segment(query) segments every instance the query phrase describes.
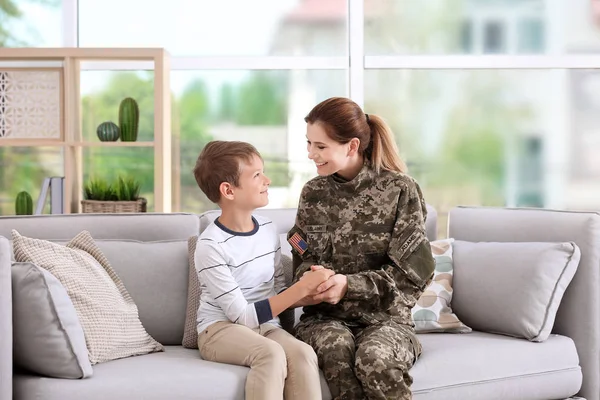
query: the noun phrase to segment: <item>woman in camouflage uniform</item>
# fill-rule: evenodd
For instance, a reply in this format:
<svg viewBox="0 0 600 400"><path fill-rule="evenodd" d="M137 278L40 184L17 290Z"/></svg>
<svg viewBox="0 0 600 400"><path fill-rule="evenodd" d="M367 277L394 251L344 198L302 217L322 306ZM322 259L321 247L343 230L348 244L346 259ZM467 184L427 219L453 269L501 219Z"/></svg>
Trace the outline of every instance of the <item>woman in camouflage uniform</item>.
<svg viewBox="0 0 600 400"><path fill-rule="evenodd" d="M319 287L320 294L303 300L296 306L304 306L304 313L296 329L296 335L314 348L334 399L411 399L411 378L408 372L422 351L416 335L410 311L432 278L435 264L425 232L426 207L419 185L407 174L405 165L399 157L393 136L381 117L365 114L357 104L346 98L331 98L317 105L306 117L308 157L315 162L319 176L309 181L302 190L295 225L288 235L294 258L294 281L319 268L330 268L336 273Z"/></svg>

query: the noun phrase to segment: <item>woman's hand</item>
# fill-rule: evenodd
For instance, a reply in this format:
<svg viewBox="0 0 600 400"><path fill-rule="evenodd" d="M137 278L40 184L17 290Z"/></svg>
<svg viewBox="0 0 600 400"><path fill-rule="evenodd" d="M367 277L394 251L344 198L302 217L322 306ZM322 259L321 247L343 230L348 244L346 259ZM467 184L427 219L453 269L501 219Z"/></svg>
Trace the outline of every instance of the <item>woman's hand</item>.
<svg viewBox="0 0 600 400"><path fill-rule="evenodd" d="M303 287L306 291L306 296L313 296L320 293L320 292L317 288L328 281L328 279L334 275L334 271L321 267L304 274L301 278L297 283L299 285Z"/></svg>
<svg viewBox="0 0 600 400"><path fill-rule="evenodd" d="M332 304L338 304L345 295L347 291L348 284L346 275L340 274L335 274L326 281L321 284L317 289L318 294L313 296L313 300L319 302L323 301Z"/></svg>
<svg viewBox="0 0 600 400"><path fill-rule="evenodd" d="M335 274L316 288L317 294L312 296L312 304L304 304L306 305L319 304L317 303L326 302L332 304L338 304L345 295L347 291L347 276L340 274ZM324 267L320 265L312 265L311 270L304 273L301 279L302 281L306 275L316 271L324 269Z"/></svg>

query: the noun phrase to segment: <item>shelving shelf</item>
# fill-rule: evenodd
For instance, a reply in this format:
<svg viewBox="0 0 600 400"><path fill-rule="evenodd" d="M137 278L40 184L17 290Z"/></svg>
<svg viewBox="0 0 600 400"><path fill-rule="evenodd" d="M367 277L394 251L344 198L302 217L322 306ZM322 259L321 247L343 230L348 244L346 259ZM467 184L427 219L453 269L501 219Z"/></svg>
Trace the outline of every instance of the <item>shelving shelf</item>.
<svg viewBox="0 0 600 400"><path fill-rule="evenodd" d="M154 142L147 141L137 142L122 142L118 141L114 142L103 142L97 141L99 142L70 142L70 146L81 147L154 147Z"/></svg>
<svg viewBox="0 0 600 400"><path fill-rule="evenodd" d="M19 70L44 68L36 66L46 63L61 64L57 68L61 74L61 127L60 138L55 139L39 138L0 138L0 147L62 147L64 162L64 209L66 213L80 213L83 190L83 148L100 147L154 148L154 212L171 212L171 130L170 77L170 56L163 48L4 48L0 53L0 70L12 63L19 63ZM80 81L81 63L88 61L137 61L153 63L154 95L154 140L138 142L96 142L83 139L82 130Z"/></svg>

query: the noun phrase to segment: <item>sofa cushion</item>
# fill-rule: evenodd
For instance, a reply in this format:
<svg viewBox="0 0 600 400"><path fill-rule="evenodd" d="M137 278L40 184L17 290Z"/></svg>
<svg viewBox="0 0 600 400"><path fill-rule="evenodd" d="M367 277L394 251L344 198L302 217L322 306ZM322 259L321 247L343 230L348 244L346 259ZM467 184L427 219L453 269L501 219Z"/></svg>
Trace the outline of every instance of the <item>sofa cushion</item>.
<svg viewBox="0 0 600 400"><path fill-rule="evenodd" d="M180 346L165 346L165 353L155 353L143 356L112 361L94 366L94 375L92 379L72 381L45 379L28 375L15 375L15 399L29 399L42 398L46 400L103 400L107 399L118 400L128 400L133 399L156 400L174 399L181 400L212 400L216 399L243 400L245 383L249 368L245 367L205 361L201 359L198 350L185 349ZM324 391L324 400L332 399L321 374L321 386Z"/></svg>
<svg viewBox="0 0 600 400"><path fill-rule="evenodd" d="M15 257L18 262L31 262L49 271L63 284L76 310L85 334L90 363L94 364L111 360L163 350L162 345L154 340L146 331L140 322L136 305L104 255L95 243L89 232L83 231L76 236L65 246L43 240L28 238L21 235L13 229L13 244Z"/></svg>
<svg viewBox="0 0 600 400"><path fill-rule="evenodd" d="M65 289L58 279L46 270L28 262L26 263L13 263L11 270L13 301L13 331L14 335L13 350L14 361L17 366L42 375L59 378L85 378L92 375L92 367L89 360L84 333L75 309Z"/></svg>
<svg viewBox="0 0 600 400"><path fill-rule="evenodd" d="M546 400L552 398L567 398L577 393L581 384L581 371L578 365L577 352L571 339L553 334L545 343L534 343L520 339L477 332L466 335L442 334L419 334L423 347L423 353L410 372L414 379L413 390L415 400L454 400L475 399L498 400ZM30 375L18 374L14 376L15 399L74 400L78 399L97 400L109 398L116 400L140 399L157 400L172 398L181 400L244 399L244 385L248 369L244 367L201 361L198 351L167 345L165 352L118 360L96 365L93 378L85 380L68 380L44 379ZM321 374L321 384L324 400L332 399Z"/></svg>
<svg viewBox="0 0 600 400"><path fill-rule="evenodd" d="M453 312L451 308L451 303L453 292L452 286L453 282L453 270L452 247L453 239L443 239L431 242L431 248L436 264L433 280L428 286L411 311L415 327L416 332L420 333L433 332L443 332L466 333L471 332L471 328L462 323L458 317Z"/></svg>
<svg viewBox="0 0 600 400"><path fill-rule="evenodd" d="M140 319L144 327L150 335L163 345L181 345L184 329L185 313L187 301L188 267L187 240L171 240L141 241L130 239L95 239L96 244L110 263L112 268L123 282L137 307ZM61 239L56 239L51 242L63 245L67 244L69 240Z"/></svg>
<svg viewBox="0 0 600 400"><path fill-rule="evenodd" d="M151 336L163 345L180 345L183 336L186 306L188 278L188 253L187 240L138 241L132 240L106 240L95 240L98 247L110 262L111 266L123 282L139 311L139 317L144 327Z"/></svg>
<svg viewBox="0 0 600 400"><path fill-rule="evenodd" d="M410 372L414 379L413 390L415 400L452 400L475 399L498 400L533 400L564 399L574 395L579 391L582 381L582 373L578 363L578 355L573 341L569 338L553 334L544 343L536 343L512 337L479 332L474 332L467 335L441 334L422 334L418 336L423 346L423 353Z"/></svg>
<svg viewBox="0 0 600 400"><path fill-rule="evenodd" d="M556 314L564 293L574 275L580 260L580 250L574 242L556 243L534 242L528 243L468 242L456 240L454 244L454 286L453 309L464 323L476 330L519 337L534 341L543 341L547 339L553 327Z"/></svg>

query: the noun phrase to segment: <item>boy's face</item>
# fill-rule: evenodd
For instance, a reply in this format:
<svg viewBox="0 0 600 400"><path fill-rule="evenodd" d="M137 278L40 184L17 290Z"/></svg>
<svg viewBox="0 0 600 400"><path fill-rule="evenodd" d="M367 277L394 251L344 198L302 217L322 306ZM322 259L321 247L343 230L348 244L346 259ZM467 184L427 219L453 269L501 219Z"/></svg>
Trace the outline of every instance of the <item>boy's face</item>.
<svg viewBox="0 0 600 400"><path fill-rule="evenodd" d="M268 188L271 181L264 173L264 168L263 161L257 155L253 155L251 163L241 162L241 171L239 181L239 186L234 189L234 203L240 208L251 210L268 205Z"/></svg>

